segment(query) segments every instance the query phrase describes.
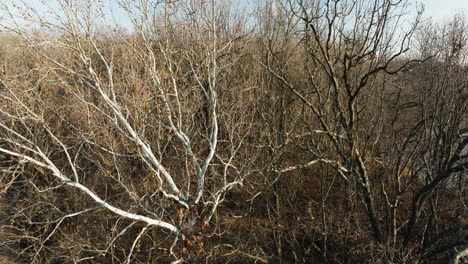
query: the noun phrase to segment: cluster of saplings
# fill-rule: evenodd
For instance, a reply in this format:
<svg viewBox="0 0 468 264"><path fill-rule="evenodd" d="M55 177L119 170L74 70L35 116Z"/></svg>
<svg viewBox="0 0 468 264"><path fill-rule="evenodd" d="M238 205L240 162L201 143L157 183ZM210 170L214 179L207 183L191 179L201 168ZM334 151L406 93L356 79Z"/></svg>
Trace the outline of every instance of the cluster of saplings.
<svg viewBox="0 0 468 264"><path fill-rule="evenodd" d="M425 17L421 8L405 0L267 0L241 7L227 0L185 1L118 0L110 7L98 1L58 1L32 5L4 0L0 6L2 13L0 97L0 263L393 263L465 263L468 252L468 26L466 17L457 15L438 25ZM123 16L132 24L122 28L114 19Z"/></svg>

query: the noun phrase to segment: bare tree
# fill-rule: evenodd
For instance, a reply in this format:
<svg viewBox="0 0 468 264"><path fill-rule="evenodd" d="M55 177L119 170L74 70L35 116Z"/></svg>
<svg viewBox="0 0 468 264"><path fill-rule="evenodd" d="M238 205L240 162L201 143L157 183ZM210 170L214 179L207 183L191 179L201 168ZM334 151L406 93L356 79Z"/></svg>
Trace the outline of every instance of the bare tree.
<svg viewBox="0 0 468 264"><path fill-rule="evenodd" d="M274 0L257 2L254 18L235 1L183 1L118 0L111 5L89 0L40 2L2 0L2 27L7 30L0 38L0 193L4 205L1 212L0 255L7 249L20 256L16 259L30 263L56 263L239 262L410 263L461 262L466 255L466 201L467 137L466 18L458 16L443 26L422 20L422 11L405 0ZM133 26L121 27L117 20L124 15Z"/></svg>
<svg viewBox="0 0 468 264"><path fill-rule="evenodd" d="M300 100L306 111L302 112L305 131L298 130L285 133L293 143L309 154L309 161L276 169L284 173L319 164L332 167L351 191L351 199L357 198L367 217L375 240L386 252L386 258L390 261L414 261L413 248L409 243L418 228L416 224L426 202L430 201L432 216L426 218L425 236L437 237L432 231L437 225L438 197L447 202L452 198L439 196L438 191L448 185L463 187L459 173L466 169L464 152L466 148L465 135L463 128L466 119L463 114L465 102L463 76L457 74L464 71L463 55L464 50L463 19L456 19L449 30L438 39L436 31L429 38L430 26L418 30L421 14L419 11L414 21L402 27L409 3L402 1L281 1L277 1L284 12L295 15L287 19L287 23L294 24L297 19L303 29L299 31L301 38L290 38L292 48L302 55L305 72L290 72L284 69L281 57L287 53L265 44L268 55L261 62L267 70ZM442 60L450 65L444 68L446 77L418 71L430 64L437 68L442 65ZM465 230L457 228L457 233L450 243L460 244ZM274 40L274 34L262 34L269 44ZM418 38L415 43L415 32L423 32L424 39ZM405 209L405 203L412 204L411 209ZM434 245L423 238L424 245ZM418 81L412 82L413 76L418 76ZM327 182L322 173L321 183ZM397 243L401 239L405 240L403 244ZM275 31L287 32L284 28ZM450 87L459 87L449 92ZM322 201L326 200L327 195L322 196ZM416 245L423 250L426 246ZM413 192L413 198L407 198Z"/></svg>
<svg viewBox="0 0 468 264"><path fill-rule="evenodd" d="M324 135L330 142L324 146L332 146L332 150L322 148L311 142L308 148L315 158L311 161L298 167L308 166L318 162L324 162L335 168L340 176L356 193L370 221L375 239L381 243L383 237L379 217L375 205L372 183L368 174L367 166L369 155L379 134L380 119L378 113L378 102L372 101L374 97L383 92L379 77L383 74L395 74L405 69L411 62L407 61L397 65L396 61L409 49L410 40L414 31L416 24L411 25L407 32L397 35L396 28L401 21L405 6L403 2L395 3L388 1L285 1L283 7L298 17L303 27L303 35L300 44L309 60L307 67L308 76L306 86L297 86L282 73L274 70L268 65L264 65L293 92L311 112L317 122L309 131L311 135ZM366 114L373 112L374 116Z"/></svg>
<svg viewBox="0 0 468 264"><path fill-rule="evenodd" d="M180 239L203 250L200 238L191 235L203 230L208 232L211 221L226 192L242 187L244 167L236 165L236 156L243 143L250 124L242 121L249 117L234 115L224 119L221 144L219 109L228 110L230 105L223 106L227 94L220 85L227 83L219 77L237 61L231 50L236 42L246 36L248 32L240 26L243 22L233 21L226 4L214 0L196 5L175 1L165 3L149 1L118 1L120 11L125 13L133 23L133 32L129 34L106 22L105 6L87 1L59 1L45 4L51 16L42 14L26 1L16 4L3 1L2 8L8 18L3 24L8 30L17 34L25 49L30 49L40 56L40 62L48 66L40 81L48 83L25 88L19 87L5 79L1 96L7 106L1 108L1 120L0 151L16 162L12 169L30 164L42 173L49 185L43 189L30 180L40 193L68 186L82 193L75 198L86 197L97 203L77 212L68 212L50 223L55 226L44 239L39 240L41 247L34 253L37 257L43 246L59 229L64 220L102 208L134 223L141 222L146 225L135 238L126 257L126 263L132 262L132 254L142 238L156 226L174 239L164 246L170 254L180 261L197 255L190 249L181 250ZM51 108L43 101L51 98L52 87L56 87L63 98L63 105ZM132 175L128 166L130 161L140 162L150 176ZM105 249L98 250L98 254L106 254L114 241L128 230L129 226L115 236ZM109 180L116 191L110 198L102 188ZM85 161L94 164L97 173L86 176ZM132 205L117 202L113 195L128 197ZM40 28L38 34L24 27L32 24ZM26 12L19 18L17 10Z"/></svg>
<svg viewBox="0 0 468 264"><path fill-rule="evenodd" d="M415 186L411 209L404 237L404 245L409 246L410 241L416 237L417 224L422 212L426 210L425 217L419 221L426 221L423 234L421 247L425 249L432 248L425 255L433 255L442 253L450 247L466 244L463 237L467 230L464 221L457 221L446 227L440 220L443 216L440 208L453 206L459 203L448 195L449 190L466 189L466 184L463 179L467 166L467 156L468 142L466 130L466 32L465 17L458 15L453 18L450 23L444 26L427 25L424 32L433 32L433 36L430 40L425 33L421 35L419 50L423 53L429 51L437 55L430 60L414 69L413 77L408 79L410 84L419 95L414 98L419 112L418 121L419 133L421 148L411 147L417 155L412 158L411 164L417 181L412 181ZM465 214L462 209L458 218Z"/></svg>

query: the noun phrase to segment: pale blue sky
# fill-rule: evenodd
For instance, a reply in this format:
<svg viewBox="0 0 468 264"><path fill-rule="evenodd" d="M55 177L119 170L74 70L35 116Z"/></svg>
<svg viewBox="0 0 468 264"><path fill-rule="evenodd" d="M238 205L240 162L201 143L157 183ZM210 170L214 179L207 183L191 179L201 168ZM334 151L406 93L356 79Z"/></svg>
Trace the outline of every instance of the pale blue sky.
<svg viewBox="0 0 468 264"><path fill-rule="evenodd" d="M429 16L434 18L434 20L438 21L442 21L448 18L452 15L457 13L461 11L464 11L468 17L468 0L415 0L418 2L424 4L426 8L425 11L425 17Z"/></svg>
<svg viewBox="0 0 468 264"><path fill-rule="evenodd" d="M410 0L410 3L414 4L418 3L420 4L424 4L425 8L425 18L432 17L435 22L442 22L448 19L453 15L460 12L464 11L468 18L468 0ZM123 12L119 12L116 4L116 0L100 0L107 4L108 9L114 9L114 17L118 23L126 27L131 28L130 22ZM234 3L240 3L236 6L240 7L242 6L248 9L252 9L257 4L254 4L264 0L230 0ZM44 9L42 4L40 4L42 0L22 0L26 3L28 3L38 8L38 10ZM44 1L49 4L55 1ZM113 23L112 19L107 22ZM415 10L414 6L410 9ZM17 2L13 0L9 0L9 1Z"/></svg>
<svg viewBox="0 0 468 264"><path fill-rule="evenodd" d="M468 18L468 0L410 0L410 3L415 4L424 4L425 8L425 18L432 17L435 22L442 22L448 19L455 14L464 11ZM239 6L245 5L248 8L252 8L256 5L254 4L265 0L232 0L234 4L237 2L241 3ZM106 0L110 3L114 2L116 0ZM126 18L122 18L119 22L124 22Z"/></svg>

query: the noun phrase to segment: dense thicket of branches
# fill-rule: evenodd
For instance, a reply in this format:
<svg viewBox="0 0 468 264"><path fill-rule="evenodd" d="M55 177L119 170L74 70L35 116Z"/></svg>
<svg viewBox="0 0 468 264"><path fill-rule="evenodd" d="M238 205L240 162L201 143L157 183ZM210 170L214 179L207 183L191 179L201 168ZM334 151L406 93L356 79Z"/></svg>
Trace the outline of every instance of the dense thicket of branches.
<svg viewBox="0 0 468 264"><path fill-rule="evenodd" d="M4 0L1 5L3 33L0 38L0 175L1 207L0 253L7 263L426 263L462 263L468 254L468 72L467 19L459 14L442 25L433 24L405 0L264 0L244 11L224 0L196 1L116 1L114 5L132 21L133 29L123 29L110 22L100 2L58 0L37 10L29 1L11 2Z"/></svg>

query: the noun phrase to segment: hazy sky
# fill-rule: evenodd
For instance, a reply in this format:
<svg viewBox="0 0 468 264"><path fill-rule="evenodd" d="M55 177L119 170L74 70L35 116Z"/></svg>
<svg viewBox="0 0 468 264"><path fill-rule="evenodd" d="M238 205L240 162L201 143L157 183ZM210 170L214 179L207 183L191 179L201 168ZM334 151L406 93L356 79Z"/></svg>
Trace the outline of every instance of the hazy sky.
<svg viewBox="0 0 468 264"><path fill-rule="evenodd" d="M437 22L442 22L447 19L448 19L453 15L462 11L466 13L468 19L468 0L408 0L413 3L424 4L425 8L425 18L431 17ZM249 7L253 7L257 3L265 0L231 0L234 2L243 3L240 5L245 5ZM116 0L106 0L111 3ZM121 22L126 21L122 17Z"/></svg>
<svg viewBox="0 0 468 264"><path fill-rule="evenodd" d="M438 22L443 22L444 19L448 19L453 15L459 12L464 11L468 18L468 0L409 0L410 2L415 3L420 3L424 4L425 8L425 18L431 17ZM236 3L236 2L241 3L241 7L243 5L250 7L256 6L254 4L265 0L230 0ZM116 0L106 0L111 3Z"/></svg>
<svg viewBox="0 0 468 264"><path fill-rule="evenodd" d="M446 19L448 19L453 15L460 12L464 11L468 17L468 0L409 0L411 4L422 3L425 7L425 18L431 17L437 22L442 22ZM122 24L126 27L131 28L130 21L126 17L124 13L114 10L115 16L117 23ZM249 8L253 8L255 4L266 0L230 0L234 3L239 3L238 7L243 6ZM41 12L41 7L40 0L25 0L25 2L37 7ZM116 0L103 0L102 2L106 3L108 7L115 6L113 7L117 7ZM55 1L45 1L48 3L52 3ZM410 9L415 10L414 6Z"/></svg>
<svg viewBox="0 0 468 264"><path fill-rule="evenodd" d="M426 8L425 13L426 17L429 16L433 17L436 21L440 21L451 16L452 15L457 13L461 11L464 11L468 17L468 0L414 0L424 4Z"/></svg>

